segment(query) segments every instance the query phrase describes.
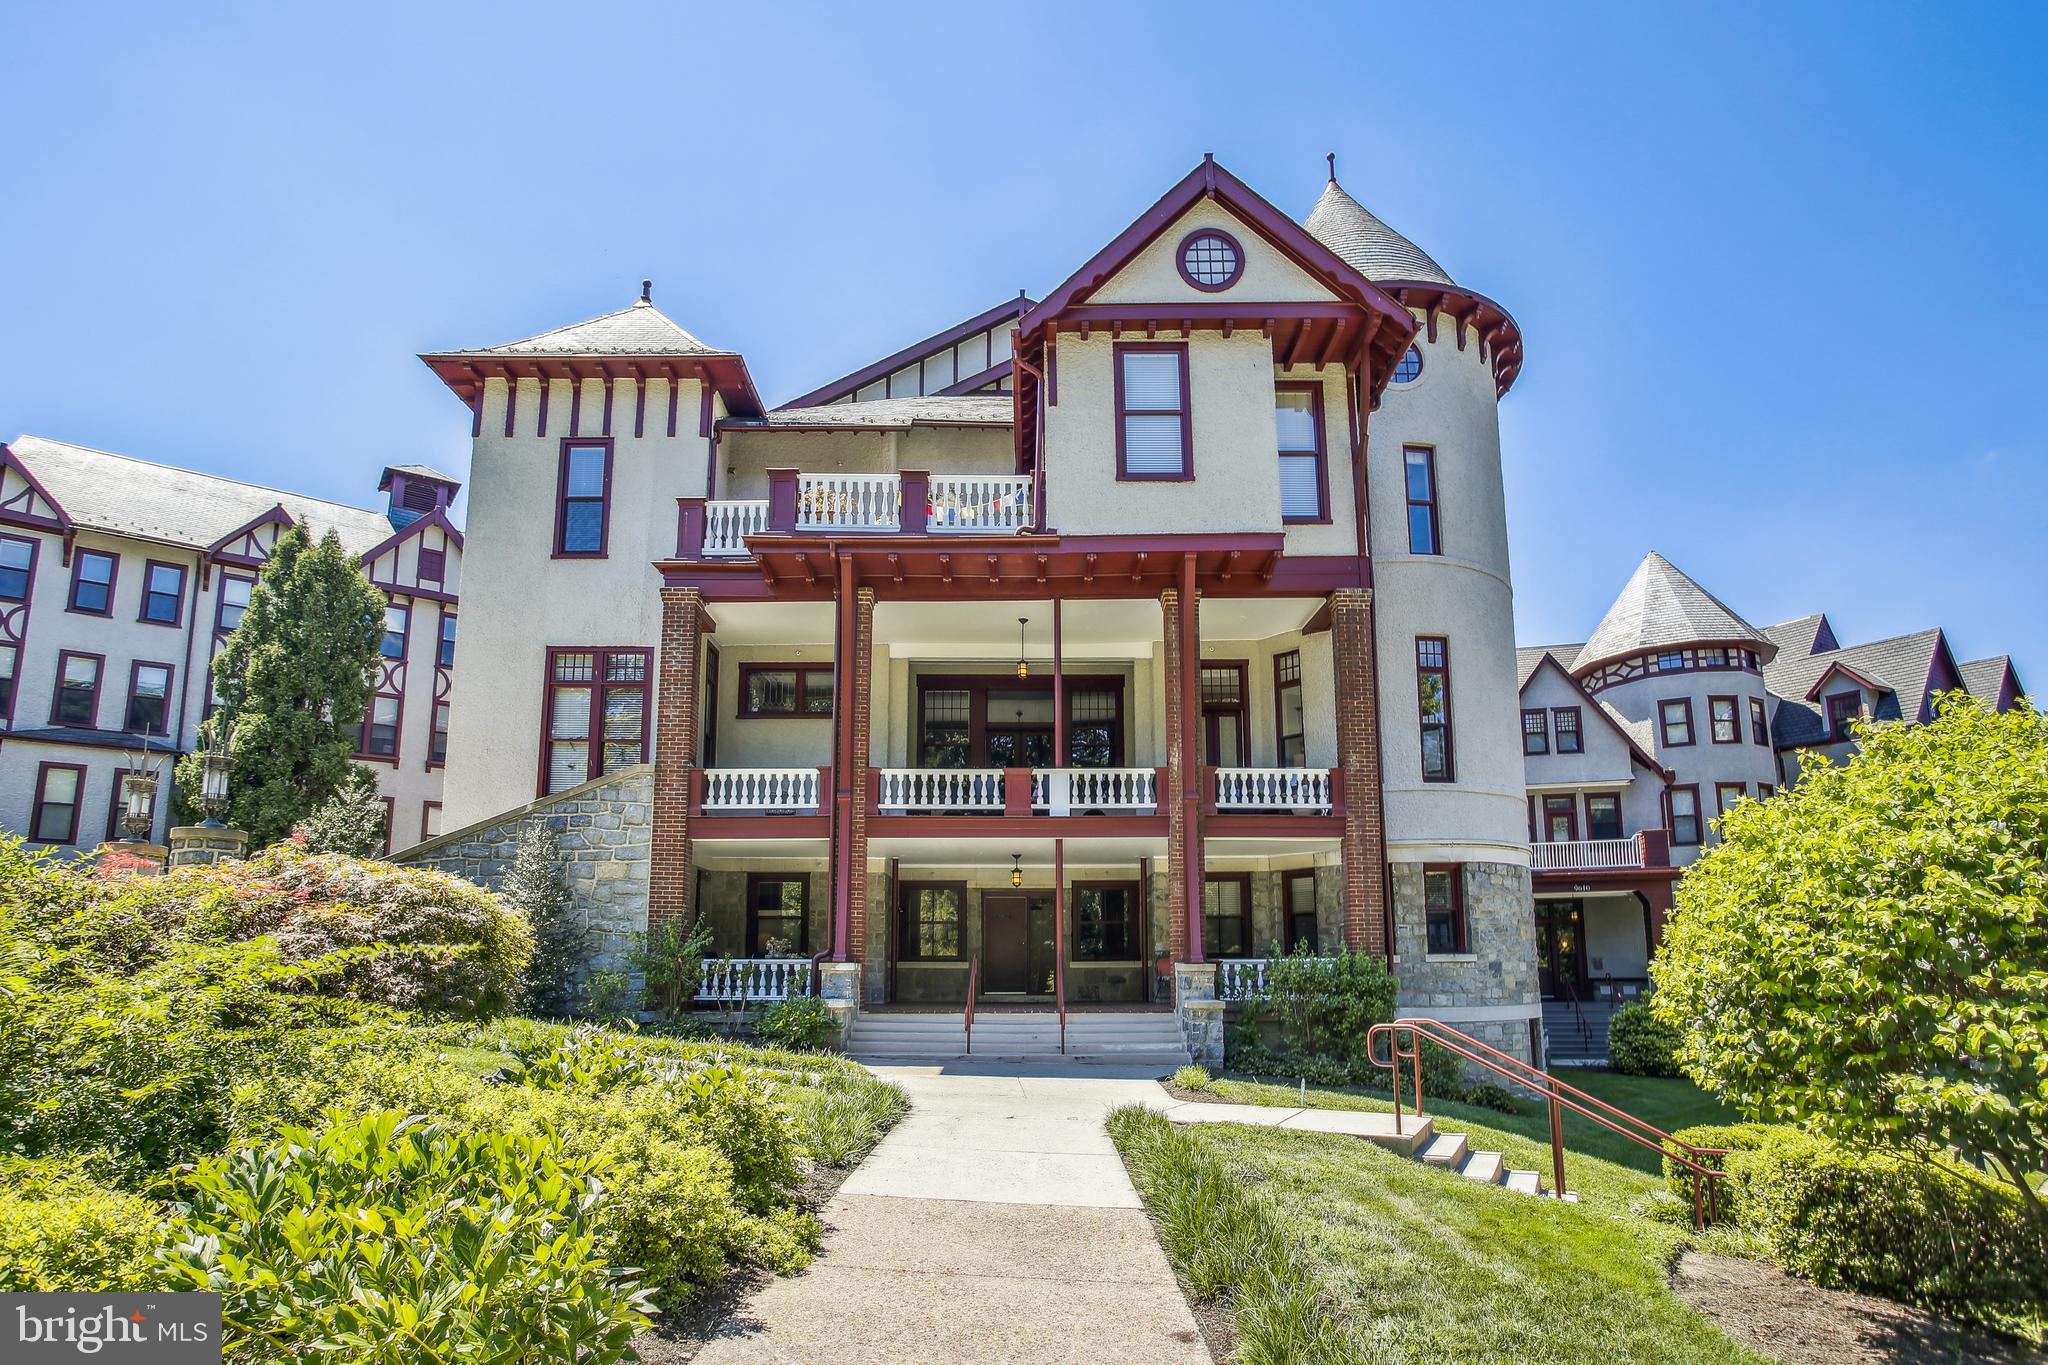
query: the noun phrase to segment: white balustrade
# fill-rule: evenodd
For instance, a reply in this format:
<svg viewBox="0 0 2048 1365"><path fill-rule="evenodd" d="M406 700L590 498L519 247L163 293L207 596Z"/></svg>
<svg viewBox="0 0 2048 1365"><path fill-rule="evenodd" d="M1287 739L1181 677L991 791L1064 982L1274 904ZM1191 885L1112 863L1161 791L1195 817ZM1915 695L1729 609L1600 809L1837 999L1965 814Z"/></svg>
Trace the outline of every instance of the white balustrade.
<svg viewBox="0 0 2048 1365"><path fill-rule="evenodd" d="M935 532L1008 533L1024 529L1033 522L1030 476L931 474L929 481L928 528Z"/></svg>
<svg viewBox="0 0 2048 1365"><path fill-rule="evenodd" d="M1157 809L1156 772L1150 768L1059 768L1034 770L1032 781L1032 807L1062 817L1074 812L1131 812Z"/></svg>
<svg viewBox="0 0 2048 1365"><path fill-rule="evenodd" d="M1270 959L1248 958L1244 959L1221 959L1216 962L1216 991L1218 1000L1235 1001L1263 996L1268 990L1267 971Z"/></svg>
<svg viewBox="0 0 2048 1365"><path fill-rule="evenodd" d="M1535 871L1587 871L1634 868L1642 865L1641 851L1635 838L1601 840L1545 842L1533 844L1532 866Z"/></svg>
<svg viewBox="0 0 2048 1365"><path fill-rule="evenodd" d="M759 959L710 959L702 963L695 999L709 1003L746 1004L769 1002L811 994L811 964L806 958L763 958Z"/></svg>
<svg viewBox="0 0 2048 1365"><path fill-rule="evenodd" d="M750 554L744 537L765 530L769 503L766 499L754 500L716 500L705 503L705 524L703 552L707 556L730 557Z"/></svg>
<svg viewBox="0 0 2048 1365"><path fill-rule="evenodd" d="M899 527L900 481L896 474L798 474L796 525L799 530L892 531Z"/></svg>
<svg viewBox="0 0 2048 1365"><path fill-rule="evenodd" d="M1239 811L1325 812L1332 808L1330 769L1321 768L1260 768L1222 767L1217 769L1217 804L1220 809Z"/></svg>
<svg viewBox="0 0 2048 1365"><path fill-rule="evenodd" d="M767 810L817 810L820 802L820 776L817 768L714 768L705 770L703 807L704 811Z"/></svg>
<svg viewBox="0 0 2048 1365"><path fill-rule="evenodd" d="M886 813L923 812L950 813L1001 812L1005 807L1005 774L1003 769L883 769L879 770L878 808Z"/></svg>

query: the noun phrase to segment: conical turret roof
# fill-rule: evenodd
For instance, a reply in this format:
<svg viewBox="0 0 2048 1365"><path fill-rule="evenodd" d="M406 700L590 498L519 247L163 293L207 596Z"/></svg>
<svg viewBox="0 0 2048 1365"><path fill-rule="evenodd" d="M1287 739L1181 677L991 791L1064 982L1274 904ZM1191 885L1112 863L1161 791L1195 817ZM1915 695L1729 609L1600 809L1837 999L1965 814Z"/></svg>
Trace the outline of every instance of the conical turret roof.
<svg viewBox="0 0 2048 1365"><path fill-rule="evenodd" d="M1575 673L1603 663L1664 648L1693 644L1748 644L1767 662L1778 652L1771 641L1660 554L1653 551L1645 556L1577 657L1573 667Z"/></svg>
<svg viewBox="0 0 2048 1365"><path fill-rule="evenodd" d="M1333 176L1304 224L1307 230L1348 264L1373 281L1410 281L1450 285L1455 283L1432 258L1361 205L1340 186Z"/></svg>

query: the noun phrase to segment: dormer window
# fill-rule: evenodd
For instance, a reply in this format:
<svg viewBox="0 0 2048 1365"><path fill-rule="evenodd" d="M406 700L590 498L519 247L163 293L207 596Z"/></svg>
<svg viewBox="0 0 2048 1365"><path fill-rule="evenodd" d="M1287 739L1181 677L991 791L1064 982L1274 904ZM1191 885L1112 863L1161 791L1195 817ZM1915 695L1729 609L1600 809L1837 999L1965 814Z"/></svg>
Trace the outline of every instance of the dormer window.
<svg viewBox="0 0 2048 1365"><path fill-rule="evenodd" d="M1132 342L1115 344L1118 478L1125 480L1184 480L1192 477L1191 440L1188 405L1188 349L1185 343Z"/></svg>
<svg viewBox="0 0 2048 1365"><path fill-rule="evenodd" d="M1228 288L1241 276L1244 264L1244 254L1238 242L1228 234L1216 229L1203 229L1192 234L1181 242L1177 261L1182 278L1194 288L1207 292L1218 292Z"/></svg>

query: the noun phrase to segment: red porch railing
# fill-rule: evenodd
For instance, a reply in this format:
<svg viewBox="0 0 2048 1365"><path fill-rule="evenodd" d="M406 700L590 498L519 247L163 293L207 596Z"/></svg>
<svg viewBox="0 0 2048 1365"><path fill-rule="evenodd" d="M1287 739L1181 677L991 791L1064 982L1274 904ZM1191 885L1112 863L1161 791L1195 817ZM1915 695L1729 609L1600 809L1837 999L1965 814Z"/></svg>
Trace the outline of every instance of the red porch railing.
<svg viewBox="0 0 2048 1365"><path fill-rule="evenodd" d="M1425 1018L1409 1017L1373 1026L1368 1033L1368 1055L1374 1065L1391 1071L1396 1135L1400 1134L1402 1118L1402 1062L1412 1064L1413 1115L1422 1116L1421 1063L1422 1044L1425 1040L1539 1094L1548 1106L1555 1192L1561 1198L1566 1192L1562 1116L1565 1109L1679 1164L1690 1173L1693 1188L1695 1227L1704 1227L1709 1218L1718 1214L1717 1182L1725 1178L1725 1170L1706 1164L1703 1158L1727 1156L1726 1150L1686 1144L1643 1120L1441 1022ZM1380 1056L1379 1041L1384 1035L1389 1045L1385 1060Z"/></svg>

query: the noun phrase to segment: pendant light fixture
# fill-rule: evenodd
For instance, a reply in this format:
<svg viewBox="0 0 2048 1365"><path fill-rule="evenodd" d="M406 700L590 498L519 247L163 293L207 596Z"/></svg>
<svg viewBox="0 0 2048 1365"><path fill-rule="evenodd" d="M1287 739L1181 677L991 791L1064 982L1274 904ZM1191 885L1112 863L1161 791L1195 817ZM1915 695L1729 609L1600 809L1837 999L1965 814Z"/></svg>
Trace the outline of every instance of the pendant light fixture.
<svg viewBox="0 0 2048 1365"><path fill-rule="evenodd" d="M1013 853L1013 867L1010 877L1010 883L1013 888L1021 888L1024 878L1021 868L1021 855Z"/></svg>
<svg viewBox="0 0 2048 1365"><path fill-rule="evenodd" d="M1029 678L1029 667L1025 655L1025 628L1028 623L1028 617L1019 617L1020 637L1019 658L1016 665L1016 677L1021 680Z"/></svg>

